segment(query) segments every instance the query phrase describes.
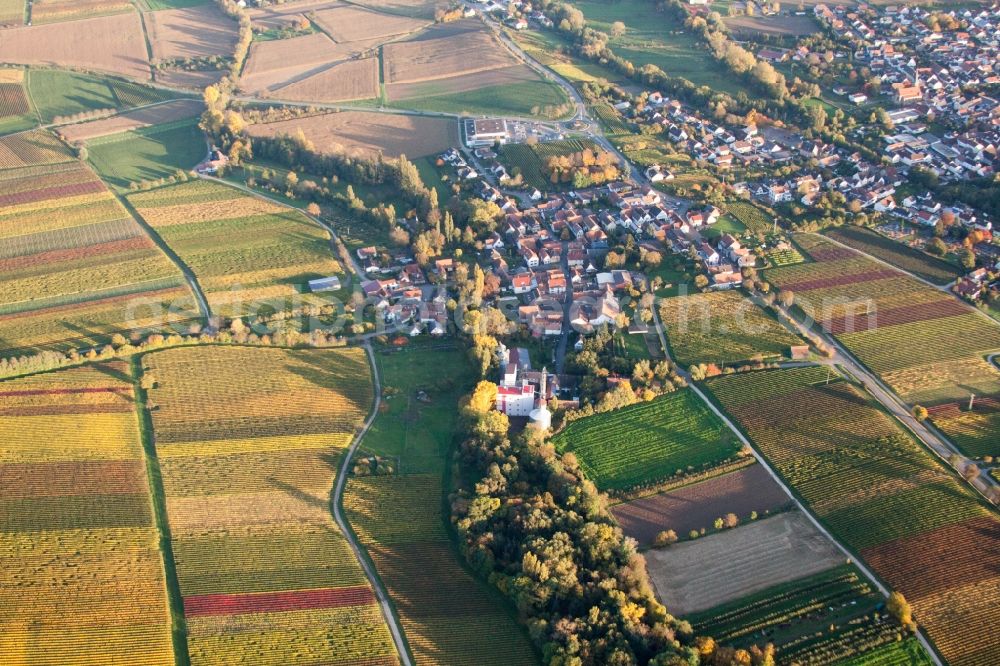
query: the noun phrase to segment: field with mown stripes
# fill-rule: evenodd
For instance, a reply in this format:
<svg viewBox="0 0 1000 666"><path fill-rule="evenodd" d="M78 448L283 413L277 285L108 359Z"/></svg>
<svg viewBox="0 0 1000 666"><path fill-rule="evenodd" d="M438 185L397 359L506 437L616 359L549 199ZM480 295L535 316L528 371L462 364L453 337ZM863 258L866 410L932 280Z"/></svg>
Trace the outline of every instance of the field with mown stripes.
<svg viewBox="0 0 1000 666"><path fill-rule="evenodd" d="M188 646L192 664L245 663L260 664L397 664L395 649L366 577L332 518L330 499L339 457L371 407L373 390L364 352L359 349L292 351L272 348L200 347L161 351L143 357L144 374L156 383L149 397L181 595L188 628Z"/></svg>
<svg viewBox="0 0 1000 666"><path fill-rule="evenodd" d="M602 490L614 489L622 490L646 483L663 480L677 474L712 467L735 457L742 446L715 415L688 389L682 389L653 400L572 421L552 439L559 452L571 451L575 453L588 476Z"/></svg>
<svg viewBox="0 0 1000 666"><path fill-rule="evenodd" d="M786 357L790 355L790 347L805 343L770 315L741 294L734 291L682 295L661 300L659 304L660 316L669 340L672 356L683 366L699 363L731 364L749 360L756 356L763 358Z"/></svg>
<svg viewBox="0 0 1000 666"><path fill-rule="evenodd" d="M142 216L196 275L209 301L213 314L230 317L242 316L251 313L251 304L259 308L262 304L281 311L297 297L303 302L321 301L320 296L299 293L308 280L343 272L331 249L329 233L296 211L242 192L234 188L206 181L193 181L145 192L130 194L128 198Z"/></svg>
<svg viewBox="0 0 1000 666"><path fill-rule="evenodd" d="M952 666L992 663L1000 659L1000 638L979 629L1000 622L1000 553L995 546L1000 536L1000 519L905 432L864 393L835 375L828 384L826 367L805 367L713 378L706 385L777 470L841 542L857 552L889 586L902 592L914 608L915 617Z"/></svg>
<svg viewBox="0 0 1000 666"><path fill-rule="evenodd" d="M169 322L187 321L197 315L179 269L166 257L90 169L76 161L0 171L0 319L0 351L37 347L97 344L114 332L164 326ZM170 310L161 305L168 301Z"/></svg>
<svg viewBox="0 0 1000 666"><path fill-rule="evenodd" d="M118 664L139 666L174 665L164 571L153 516L131 378L127 364L114 361L0 382L0 647L0 661L6 665L45 666Z"/></svg>
<svg viewBox="0 0 1000 666"><path fill-rule="evenodd" d="M776 287L794 292L796 305L838 339L841 344L878 375L908 404L921 404L929 409L934 423L970 456L1000 455L1000 409L995 408L1000 395L1000 372L985 360L989 353L1000 350L1000 326L946 293L817 235L801 234L796 239L815 262L766 271L766 278ZM968 409L970 393L981 399Z"/></svg>

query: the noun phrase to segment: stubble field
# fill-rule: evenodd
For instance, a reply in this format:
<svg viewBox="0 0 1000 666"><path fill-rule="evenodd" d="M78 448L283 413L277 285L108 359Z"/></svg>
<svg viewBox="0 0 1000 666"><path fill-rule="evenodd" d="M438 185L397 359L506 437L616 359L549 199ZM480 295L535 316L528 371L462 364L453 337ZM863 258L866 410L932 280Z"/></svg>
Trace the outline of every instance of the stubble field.
<svg viewBox="0 0 1000 666"><path fill-rule="evenodd" d="M152 76L138 13L130 13L36 26L25 26L4 30L0 45L0 61L21 64L84 68L117 74L141 80L149 80Z"/></svg>
<svg viewBox="0 0 1000 666"><path fill-rule="evenodd" d="M110 118L65 126L59 129L59 133L69 142L85 141L99 137L143 128L197 116L203 111L204 105L200 100L184 99L120 114Z"/></svg>
<svg viewBox="0 0 1000 666"><path fill-rule="evenodd" d="M149 12L143 14L154 60L163 60L219 56L231 56L237 40L237 27L235 22L223 14L213 2L201 5L177 9Z"/></svg>
<svg viewBox="0 0 1000 666"><path fill-rule="evenodd" d="M453 119L449 119L357 111L344 111L300 119L250 126L249 131L251 136L279 136L285 134L292 136L299 130L322 152L357 154L371 156L379 152L394 157L404 154L411 158L437 154L458 143L457 124Z"/></svg>

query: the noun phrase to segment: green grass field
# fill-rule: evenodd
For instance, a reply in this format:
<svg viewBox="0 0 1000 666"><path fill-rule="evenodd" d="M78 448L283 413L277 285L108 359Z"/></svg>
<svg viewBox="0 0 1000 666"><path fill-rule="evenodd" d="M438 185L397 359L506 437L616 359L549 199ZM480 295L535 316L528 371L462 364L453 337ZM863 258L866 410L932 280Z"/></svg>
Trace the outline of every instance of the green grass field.
<svg viewBox="0 0 1000 666"><path fill-rule="evenodd" d="M126 191L131 183L146 180L154 180L172 175L179 169L190 170L206 156L205 140L195 121L186 120L180 123L154 127L100 138L89 142L90 160L103 179L120 191Z"/></svg>
<svg viewBox="0 0 1000 666"><path fill-rule="evenodd" d="M100 109L117 109L119 105L106 79L77 73L52 70L37 70L33 69L28 71L27 78L28 89L42 122L51 123L57 118Z"/></svg>
<svg viewBox="0 0 1000 666"><path fill-rule="evenodd" d="M383 386L383 404L361 444L362 455L376 454L390 458L397 464L396 475L350 479L343 502L349 521L372 560L390 595L416 662L497 665L535 663L530 643L498 595L463 569L446 530L447 518L443 480L454 442L453 437L458 416L455 406L461 395L471 389L472 377L464 352L439 341L417 339L400 350L377 347L375 356Z"/></svg>
<svg viewBox="0 0 1000 666"><path fill-rule="evenodd" d="M669 477L680 471L696 470L715 465L736 455L740 448L739 443L693 392L683 389L651 401L573 421L552 439L559 452L573 451L590 477L602 490L615 489L622 490Z"/></svg>
<svg viewBox="0 0 1000 666"><path fill-rule="evenodd" d="M469 370L462 355L458 351L434 352L423 349L420 344L412 343L400 351L376 354L376 360L383 378L383 385L386 395L379 417L374 423L364 441L364 449L381 455L400 458L403 472L438 472L452 445L451 433L455 430L457 413L454 407L461 395L469 389ZM431 398L428 403L415 399L419 390L425 391Z"/></svg>
<svg viewBox="0 0 1000 666"><path fill-rule="evenodd" d="M573 4L583 12L590 27L609 33L613 22L620 21L626 25L626 32L623 36L611 39L609 45L616 54L630 61L637 67L653 63L669 75L686 78L698 86L706 86L714 90L736 95L740 92L749 92L740 80L710 56L693 33L687 32L682 24L666 14L656 11L656 4L641 0L623 0L611 3L600 2L596 0L584 0Z"/></svg>
<svg viewBox="0 0 1000 666"><path fill-rule="evenodd" d="M425 84L428 88L427 94L391 102L389 106L406 109L475 115L538 117L549 119L557 119L568 116L571 112L565 92L556 84L539 79L534 81L525 81L509 85L483 87L475 90L457 93L446 92L436 93L433 82Z"/></svg>

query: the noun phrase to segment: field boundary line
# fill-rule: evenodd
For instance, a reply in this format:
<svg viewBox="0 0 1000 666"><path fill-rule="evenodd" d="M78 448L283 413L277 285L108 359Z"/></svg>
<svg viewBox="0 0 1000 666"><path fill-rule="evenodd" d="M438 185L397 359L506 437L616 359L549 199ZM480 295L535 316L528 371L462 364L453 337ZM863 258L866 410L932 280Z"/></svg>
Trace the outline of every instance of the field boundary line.
<svg viewBox="0 0 1000 666"><path fill-rule="evenodd" d="M172 546L173 542L166 507L162 475L156 448L152 419L147 407L147 393L140 383L144 375L142 364L143 354L135 354L128 359L135 397L135 413L138 424L154 518L159 536L159 547L164 574L167 599L171 620L171 636L176 666L191 666L187 640L188 634L181 593Z"/></svg>
<svg viewBox="0 0 1000 666"><path fill-rule="evenodd" d="M145 17L146 12L136 0L132 0L131 3L139 15L142 32L147 53L147 58L149 62L150 72L151 81L156 81L156 69L153 65L154 58L152 44L149 37Z"/></svg>
<svg viewBox="0 0 1000 666"><path fill-rule="evenodd" d="M143 229L147 235L176 266L181 271L191 290L197 302L206 325L210 323L212 317L210 308L204 293L194 273L153 228L138 212L127 198L113 191L115 196Z"/></svg>
<svg viewBox="0 0 1000 666"><path fill-rule="evenodd" d="M367 555L367 550L362 548L353 529L344 514L342 502L349 475L351 462L360 444L378 415L381 404L381 381L374 353L369 342L365 341L362 346L371 367L373 383L374 399L372 408L366 420L356 433L351 444L342 455L342 459L331 499L332 510L334 518L373 588L396 647L399 658L403 666L414 666L409 647L389 596L373 563Z"/></svg>

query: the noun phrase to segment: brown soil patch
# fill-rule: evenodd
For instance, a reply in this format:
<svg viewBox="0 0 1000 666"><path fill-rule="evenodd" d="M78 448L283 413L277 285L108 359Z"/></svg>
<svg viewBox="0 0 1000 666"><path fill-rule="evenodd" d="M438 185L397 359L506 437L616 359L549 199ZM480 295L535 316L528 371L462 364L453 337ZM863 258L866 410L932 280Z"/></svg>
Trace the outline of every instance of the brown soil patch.
<svg viewBox="0 0 1000 666"><path fill-rule="evenodd" d="M225 74L226 70L212 70L190 71L175 69L166 69L156 71L156 81L164 85L201 91L206 87L219 81Z"/></svg>
<svg viewBox="0 0 1000 666"><path fill-rule="evenodd" d="M62 127L59 131L69 142L81 141L182 119L199 115L204 110L204 103L199 100L190 99L172 101L159 105L120 114L109 118Z"/></svg>
<svg viewBox="0 0 1000 666"><path fill-rule="evenodd" d="M382 13L348 5L342 5L315 12L315 22L338 43L389 37L411 33L427 25L427 21Z"/></svg>
<svg viewBox="0 0 1000 666"><path fill-rule="evenodd" d="M386 83L429 81L469 73L506 67L517 63L516 59L477 21L463 20L452 23L437 25L425 31L411 40L386 44L383 50Z"/></svg>
<svg viewBox="0 0 1000 666"><path fill-rule="evenodd" d="M506 67L423 82L390 84L385 87L389 101L396 101L441 95L448 95L476 90L486 87L505 85L538 80L538 76L525 64Z"/></svg>
<svg viewBox="0 0 1000 666"><path fill-rule="evenodd" d="M436 8L442 8L447 7L449 3L443 0L354 0L354 4L377 10L400 15L432 19Z"/></svg>
<svg viewBox="0 0 1000 666"><path fill-rule="evenodd" d="M691 529L711 528L714 520L731 512L745 521L753 510L760 515L787 505L792 501L761 465L757 464L744 469L667 493L663 493L614 506L611 511L622 527L626 535L633 537L643 546L651 544L660 531L672 529L683 538Z"/></svg>
<svg viewBox="0 0 1000 666"><path fill-rule="evenodd" d="M228 56L232 55L237 39L237 27L235 22L223 14L214 3L193 7L144 13L144 17L154 58L160 60L189 57Z"/></svg>
<svg viewBox="0 0 1000 666"><path fill-rule="evenodd" d="M820 572L845 562L842 553L801 512L792 511L726 531L646 553L647 567L660 599L671 613L678 615L702 611L765 589L774 585Z"/></svg>
<svg viewBox="0 0 1000 666"><path fill-rule="evenodd" d="M120 74L137 79L148 80L151 76L145 43L138 14L129 13L70 22L12 28L3 32L0 41L0 61L23 64L76 67Z"/></svg>
<svg viewBox="0 0 1000 666"><path fill-rule="evenodd" d="M282 40L257 42L252 45L248 61L241 80L242 89L251 92L273 90L298 82L326 70L332 65L349 60L372 45L366 43L337 44L320 32L308 35Z"/></svg>
<svg viewBox="0 0 1000 666"><path fill-rule="evenodd" d="M742 16L723 19L725 23L732 33L748 36L773 35L778 36L789 35L798 36L811 34L817 32L819 25L812 15L794 16L774 17Z"/></svg>
<svg viewBox="0 0 1000 666"><path fill-rule="evenodd" d="M36 0L32 3L31 14L31 20L34 25L66 20L73 20L93 16L135 11L135 7L126 0Z"/></svg>
<svg viewBox="0 0 1000 666"><path fill-rule="evenodd" d="M340 0L305 0L296 2L251 9L249 13L253 27L261 29L280 29L294 25L304 18L306 14L341 5Z"/></svg>
<svg viewBox="0 0 1000 666"><path fill-rule="evenodd" d="M370 155L380 152L390 157L405 154L409 157L419 157L438 153L457 143L457 127L455 121L449 119L355 111L335 113L252 126L248 130L251 136L276 136L284 134L293 135L299 128L318 150L325 152L341 152Z"/></svg>
<svg viewBox="0 0 1000 666"><path fill-rule="evenodd" d="M367 58L357 60L352 60L335 65L324 71L292 84L279 88L273 92L272 96L283 100L310 101L329 103L352 100L371 99L379 95L378 58Z"/></svg>

